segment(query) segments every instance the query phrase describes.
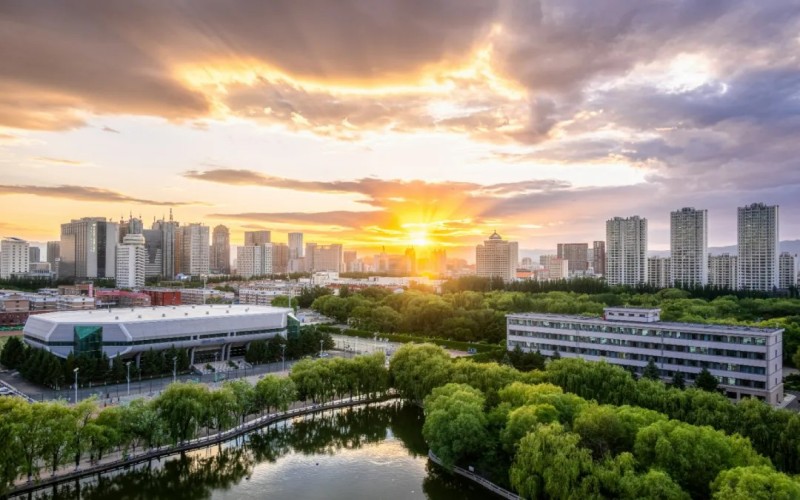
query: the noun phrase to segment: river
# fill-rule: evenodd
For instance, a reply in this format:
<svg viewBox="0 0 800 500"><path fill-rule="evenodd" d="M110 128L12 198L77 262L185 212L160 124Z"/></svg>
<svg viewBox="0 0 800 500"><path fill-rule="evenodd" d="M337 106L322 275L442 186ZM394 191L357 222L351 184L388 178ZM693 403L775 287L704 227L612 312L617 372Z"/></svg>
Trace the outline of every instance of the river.
<svg viewBox="0 0 800 500"><path fill-rule="evenodd" d="M448 474L427 460L427 447L421 435L423 417L420 408L392 400L381 404L320 412L279 422L236 440L188 453L183 457L178 455L126 470L92 477L35 492L31 498L86 499L230 499L257 498L303 500L308 499L442 499L492 499L494 495L467 480Z"/></svg>

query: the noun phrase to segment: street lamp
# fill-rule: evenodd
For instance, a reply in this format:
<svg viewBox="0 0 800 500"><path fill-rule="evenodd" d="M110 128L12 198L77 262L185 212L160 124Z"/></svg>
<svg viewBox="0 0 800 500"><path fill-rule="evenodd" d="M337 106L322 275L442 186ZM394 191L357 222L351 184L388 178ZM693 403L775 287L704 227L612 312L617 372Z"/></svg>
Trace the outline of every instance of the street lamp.
<svg viewBox="0 0 800 500"><path fill-rule="evenodd" d="M285 371L285 356L286 344L281 344L282 354L282 371Z"/></svg>
<svg viewBox="0 0 800 500"><path fill-rule="evenodd" d="M127 368L127 395L130 396L130 369L131 361L129 361L125 363Z"/></svg>
<svg viewBox="0 0 800 500"><path fill-rule="evenodd" d="M219 352L218 351L214 353L215 361L214 368L213 366L214 372L214 382L216 383L218 379L217 372L217 361L219 356Z"/></svg>
<svg viewBox="0 0 800 500"><path fill-rule="evenodd" d="M74 385L75 389L75 397L74 401L76 405L78 401L78 374L79 368L75 367L73 371L75 376L75 381Z"/></svg>
<svg viewBox="0 0 800 500"><path fill-rule="evenodd" d="M173 359L173 383L177 382L176 381L176 376L177 360L177 356L174 356Z"/></svg>

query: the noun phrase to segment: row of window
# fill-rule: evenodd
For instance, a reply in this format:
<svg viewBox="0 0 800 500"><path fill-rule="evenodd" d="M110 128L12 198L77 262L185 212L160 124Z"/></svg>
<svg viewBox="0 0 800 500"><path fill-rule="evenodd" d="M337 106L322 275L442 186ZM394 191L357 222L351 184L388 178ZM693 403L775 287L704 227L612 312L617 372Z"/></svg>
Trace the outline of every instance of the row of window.
<svg viewBox="0 0 800 500"><path fill-rule="evenodd" d="M229 336L229 333L221 333L197 335L153 338L130 341L103 341L102 346L121 346L163 344L171 344L209 338L224 338ZM45 341L29 335L24 335L25 339L37 344L52 347L74 347L74 341ZM258 335L268 333L279 333L284 331L284 329L279 328L275 329L258 330L235 332L233 336L241 336Z"/></svg>
<svg viewBox="0 0 800 500"><path fill-rule="evenodd" d="M557 351L565 357L590 356L603 357L613 364L627 368L639 373L643 371L643 366L627 364L622 360L648 362L651 356L609 352L591 349L585 349L548 344L539 344L530 347L530 350L539 349L545 356ZM756 381L731 377L718 377L721 384L756 389L765 389L766 385L764 381ZM683 365L693 368L704 368L726 371L722 368L718 368L715 363L696 362L698 363ZM661 377L673 377L677 371L671 370L659 370ZM524 349L529 349L525 342L517 341L510 341L509 346L513 348L518 345ZM689 371L682 372L688 381L693 381L698 373ZM663 361L669 363L669 358L653 358L656 363ZM681 363L670 363L679 365Z"/></svg>
<svg viewBox="0 0 800 500"><path fill-rule="evenodd" d="M612 333L628 335L661 337L700 341L726 343L750 345L766 345L766 336L745 336L712 334L690 333L671 330L653 329L590 323L578 323L543 320L508 318L508 324L512 325L580 331Z"/></svg>
<svg viewBox="0 0 800 500"><path fill-rule="evenodd" d="M509 330L507 334L515 336L541 339L566 341L625 347L630 348L655 349L675 352L679 352L736 358L741 359L765 360L765 353L713 348L702 346L693 346L677 345L665 343L643 342L613 338L572 335L515 330Z"/></svg>
<svg viewBox="0 0 800 500"><path fill-rule="evenodd" d="M643 354L600 349L589 347L578 347L532 342L510 341L509 346L519 345L529 350L544 349L551 349L555 346L561 351L602 357L610 359L621 359L646 362L651 359L660 364L664 363L674 365L718 370L759 375L766 375L765 367L689 359L677 358L652 354Z"/></svg>

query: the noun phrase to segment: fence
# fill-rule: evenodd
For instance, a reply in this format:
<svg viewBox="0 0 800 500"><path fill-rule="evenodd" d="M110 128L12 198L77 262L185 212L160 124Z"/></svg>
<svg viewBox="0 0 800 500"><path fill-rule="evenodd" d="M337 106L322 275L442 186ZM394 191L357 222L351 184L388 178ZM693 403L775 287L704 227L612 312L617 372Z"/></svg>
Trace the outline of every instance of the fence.
<svg viewBox="0 0 800 500"><path fill-rule="evenodd" d="M523 500L522 497L499 486L486 479L481 476L457 466L453 466L452 471L474 482L498 495L510 500ZM431 460L438 465L446 468L440 459L429 449L428 455Z"/></svg>

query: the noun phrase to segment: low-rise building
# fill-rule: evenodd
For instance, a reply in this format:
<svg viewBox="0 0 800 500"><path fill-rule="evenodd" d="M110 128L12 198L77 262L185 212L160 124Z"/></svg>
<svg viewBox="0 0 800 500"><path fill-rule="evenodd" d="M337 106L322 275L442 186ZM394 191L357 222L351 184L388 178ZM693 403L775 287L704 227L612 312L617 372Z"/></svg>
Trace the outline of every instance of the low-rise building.
<svg viewBox="0 0 800 500"><path fill-rule="evenodd" d="M574 357L594 361L605 361L641 373L651 359L655 362L663 379L668 380L680 371L691 384L704 367L717 378L721 387L729 398L755 397L777 406L783 401L782 364L782 329L776 328L765 329L739 326L661 322L659 309L624 308L605 308L604 318L532 313L507 314L507 346L509 350L519 347L525 351L539 351L548 357L557 352L563 357Z"/></svg>

